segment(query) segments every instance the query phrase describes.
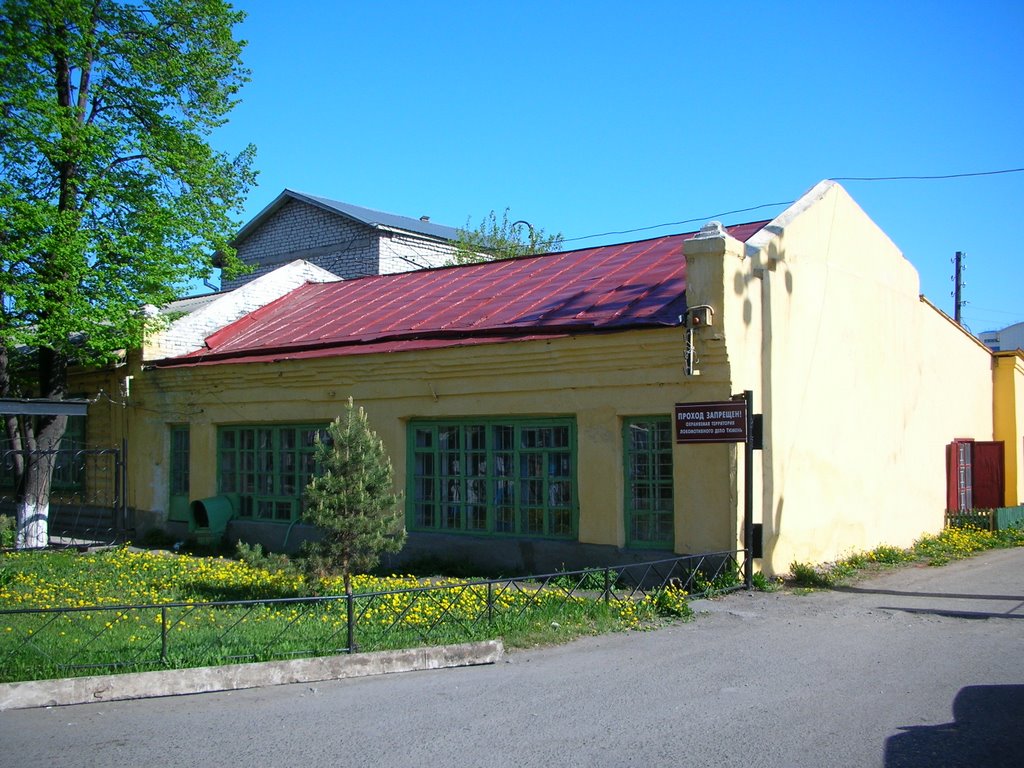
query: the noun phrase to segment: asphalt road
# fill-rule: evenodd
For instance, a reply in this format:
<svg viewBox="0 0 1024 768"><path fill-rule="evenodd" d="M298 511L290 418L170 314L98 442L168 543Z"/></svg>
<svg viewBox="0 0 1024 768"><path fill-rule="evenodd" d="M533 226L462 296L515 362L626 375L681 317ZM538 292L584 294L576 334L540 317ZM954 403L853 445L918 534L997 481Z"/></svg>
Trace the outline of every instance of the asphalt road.
<svg viewBox="0 0 1024 768"><path fill-rule="evenodd" d="M889 767L1024 766L1024 549L989 553L941 568L905 568L868 579L847 590L809 595L740 593L705 604L699 620L658 630L587 638L561 647L513 652L497 665L213 694L0 713L0 766L421 766L882 766Z"/></svg>

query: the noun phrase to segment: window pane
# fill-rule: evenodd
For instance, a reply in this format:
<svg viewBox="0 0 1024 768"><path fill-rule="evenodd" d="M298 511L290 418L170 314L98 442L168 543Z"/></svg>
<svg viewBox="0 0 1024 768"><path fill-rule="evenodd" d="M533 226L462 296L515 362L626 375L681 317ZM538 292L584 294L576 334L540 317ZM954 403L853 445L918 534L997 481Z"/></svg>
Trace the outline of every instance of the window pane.
<svg viewBox="0 0 1024 768"><path fill-rule="evenodd" d="M281 450L290 450L296 448L296 430L287 428L282 428L280 431L280 446Z"/></svg>
<svg viewBox="0 0 1024 768"><path fill-rule="evenodd" d="M671 418L665 417L647 419L638 419L626 424L624 428L625 469L626 473L626 526L628 543L643 546L672 547L673 541L673 467Z"/></svg>
<svg viewBox="0 0 1024 768"><path fill-rule="evenodd" d="M514 463L512 454L496 454L494 458L494 474L501 477L511 475L514 470Z"/></svg>
<svg viewBox="0 0 1024 768"><path fill-rule="evenodd" d="M570 535L572 532L572 518L571 511L566 509L554 510L551 514L551 533L557 535Z"/></svg>
<svg viewBox="0 0 1024 768"><path fill-rule="evenodd" d="M466 483L466 501L472 504L481 504L486 503L487 499L486 489L487 485L485 480L475 479Z"/></svg>
<svg viewBox="0 0 1024 768"><path fill-rule="evenodd" d="M429 501L434 501L434 482L430 479L417 478L415 481L415 487L414 500L418 502Z"/></svg>
<svg viewBox="0 0 1024 768"><path fill-rule="evenodd" d="M434 475L435 471L434 455L426 453L417 453L415 457L415 465L414 472L417 477L421 477L425 475Z"/></svg>
<svg viewBox="0 0 1024 768"><path fill-rule="evenodd" d="M240 515L270 521L289 522L298 518L303 511L305 487L316 472L315 449L315 437L320 431L320 427L283 425L282 426L228 427L219 430L218 487L220 492L238 493L240 497Z"/></svg>
<svg viewBox="0 0 1024 768"><path fill-rule="evenodd" d="M483 531L487 530L487 510L486 506L473 505L469 509L468 526L470 530L479 531Z"/></svg>
<svg viewBox="0 0 1024 768"><path fill-rule="evenodd" d="M515 533L515 516L514 509L510 507L497 507L495 514L495 531L503 533Z"/></svg>
<svg viewBox="0 0 1024 768"><path fill-rule="evenodd" d="M532 534L543 534L544 530L544 509L531 508L526 511L526 532Z"/></svg>
<svg viewBox="0 0 1024 768"><path fill-rule="evenodd" d="M432 505L420 504L416 504L414 508L414 519L416 527L431 528L435 526L435 509Z"/></svg>
<svg viewBox="0 0 1024 768"><path fill-rule="evenodd" d="M655 438L654 449L661 451L666 450L671 452L673 444L673 438L671 426L671 422L667 420L659 421L655 426Z"/></svg>
<svg viewBox="0 0 1024 768"><path fill-rule="evenodd" d="M462 509L460 505L449 505L444 507L444 515L442 521L442 527L449 529L462 529Z"/></svg>
<svg viewBox="0 0 1024 768"><path fill-rule="evenodd" d="M501 451L511 451L515 446L514 431L514 427L504 426L495 426L492 431L493 437L493 449Z"/></svg>
<svg viewBox="0 0 1024 768"><path fill-rule="evenodd" d="M411 423L408 434L412 445L411 470L407 488L409 511L408 523L414 528L469 532L569 537L574 533L576 515L574 425L563 420L543 419L530 422ZM435 492L442 507L433 519L426 507Z"/></svg>
<svg viewBox="0 0 1024 768"><path fill-rule="evenodd" d="M500 480L495 483L494 503L499 506L509 505L513 505L515 501L514 493L515 487L513 482L505 480Z"/></svg>
<svg viewBox="0 0 1024 768"><path fill-rule="evenodd" d="M466 428L466 448L470 450L478 451L486 448L486 428L482 426L471 426Z"/></svg>

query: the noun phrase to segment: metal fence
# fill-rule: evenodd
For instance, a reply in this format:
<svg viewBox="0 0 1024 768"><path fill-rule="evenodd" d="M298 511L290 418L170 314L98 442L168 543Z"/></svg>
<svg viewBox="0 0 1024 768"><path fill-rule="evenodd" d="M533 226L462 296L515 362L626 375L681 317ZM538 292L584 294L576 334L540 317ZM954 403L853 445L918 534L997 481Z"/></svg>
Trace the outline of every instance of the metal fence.
<svg viewBox="0 0 1024 768"><path fill-rule="evenodd" d="M0 514L15 517L19 500L14 469L16 459L40 458L53 463L53 481L48 501L49 507L48 527L51 543L68 545L107 544L122 541L132 527L126 501L126 469L123 448L62 448L50 451L33 451L6 449L0 452Z"/></svg>
<svg viewBox="0 0 1024 768"><path fill-rule="evenodd" d="M631 615L667 594L709 595L743 588L743 551L714 553L617 566L495 580L437 584L418 588L318 597L62 608L0 610L0 682L91 674L103 671L134 671L158 668L175 668L413 647L493 638L525 620L543 628L564 617L593 619Z"/></svg>

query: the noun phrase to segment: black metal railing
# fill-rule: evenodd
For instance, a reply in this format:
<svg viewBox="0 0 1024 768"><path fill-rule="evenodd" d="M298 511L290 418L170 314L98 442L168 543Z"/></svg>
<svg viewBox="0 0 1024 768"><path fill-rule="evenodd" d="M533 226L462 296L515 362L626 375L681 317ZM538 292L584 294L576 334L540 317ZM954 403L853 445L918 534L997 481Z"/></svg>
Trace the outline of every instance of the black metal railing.
<svg viewBox="0 0 1024 768"><path fill-rule="evenodd" d="M652 599L667 591L677 595L711 595L743 588L743 550L679 557L648 562L505 579L434 584L415 588L331 596L0 610L0 682L88 674L98 670L123 671L201 666L390 649L495 638L526 618L541 626L565 616L629 615L641 620Z"/></svg>
<svg viewBox="0 0 1024 768"><path fill-rule="evenodd" d="M70 545L90 543L110 544L123 540L132 527L126 503L126 484L125 447L117 448L61 448L48 451L35 451L8 449L0 450L0 514L15 516L18 504L26 500L18 498L15 467L18 462L27 462L30 457L42 458L52 464L52 482L48 498L27 500L33 506L45 502L49 509L48 530L51 541Z"/></svg>

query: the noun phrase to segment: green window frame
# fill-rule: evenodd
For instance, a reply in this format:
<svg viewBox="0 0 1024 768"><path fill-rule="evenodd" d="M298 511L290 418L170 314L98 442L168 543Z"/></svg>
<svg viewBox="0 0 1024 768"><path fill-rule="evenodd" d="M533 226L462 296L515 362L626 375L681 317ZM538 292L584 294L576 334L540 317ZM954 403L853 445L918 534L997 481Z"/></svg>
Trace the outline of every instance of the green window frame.
<svg viewBox="0 0 1024 768"><path fill-rule="evenodd" d="M412 420L408 425L407 526L410 530L483 535L568 539L576 539L578 527L576 420L569 418L539 418L535 419L459 419L439 421Z"/></svg>
<svg viewBox="0 0 1024 768"><path fill-rule="evenodd" d="M673 549L674 544L673 436L671 418L666 416L628 418L623 424L623 435L625 470L625 498L624 502L627 546L639 548Z"/></svg>
<svg viewBox="0 0 1024 768"><path fill-rule="evenodd" d="M185 496L189 495L190 479L190 431L188 425L171 426L170 433L170 492L172 496L181 495Z"/></svg>
<svg viewBox="0 0 1024 768"><path fill-rule="evenodd" d="M326 429L324 425L261 425L223 426L218 428L218 492L239 494L239 518L286 523L301 519L304 509L304 491L315 472L315 437Z"/></svg>

